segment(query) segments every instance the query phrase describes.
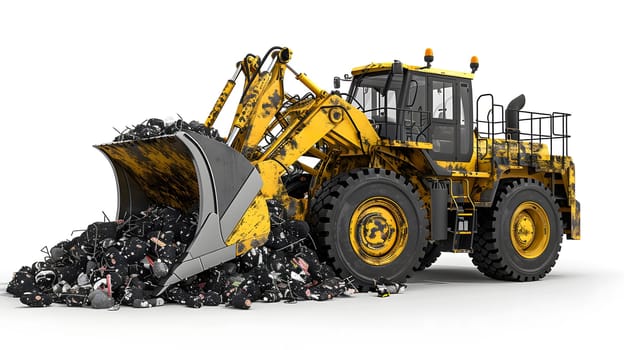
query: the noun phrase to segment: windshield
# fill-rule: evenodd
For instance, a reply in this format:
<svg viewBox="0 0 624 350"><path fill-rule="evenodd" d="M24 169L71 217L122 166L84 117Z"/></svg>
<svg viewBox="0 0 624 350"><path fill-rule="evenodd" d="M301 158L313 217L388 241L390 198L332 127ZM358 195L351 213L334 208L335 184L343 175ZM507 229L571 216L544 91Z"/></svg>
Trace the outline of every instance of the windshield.
<svg viewBox="0 0 624 350"><path fill-rule="evenodd" d="M397 102L402 82L402 75L393 75L389 82L389 71L384 73L356 78L352 86L350 96L353 100L349 102L362 109L368 118L377 121L396 122L397 118Z"/></svg>

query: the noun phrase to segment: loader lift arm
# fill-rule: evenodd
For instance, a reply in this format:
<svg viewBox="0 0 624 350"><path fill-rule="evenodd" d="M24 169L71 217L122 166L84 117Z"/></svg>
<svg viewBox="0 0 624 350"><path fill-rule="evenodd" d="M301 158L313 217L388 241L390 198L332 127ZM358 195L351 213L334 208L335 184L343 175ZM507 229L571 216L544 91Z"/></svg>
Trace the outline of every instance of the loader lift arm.
<svg viewBox="0 0 624 350"><path fill-rule="evenodd" d="M265 56L263 60L251 60L258 63L257 69L242 69L251 55L238 64L236 76L241 69L245 77L245 86L226 143L242 154L256 167L262 180L262 189L226 242L226 244L237 244L237 254L242 254L253 246L265 240L269 233L266 223L266 199L276 199L282 201L285 207L293 206L293 199L288 197L286 189L280 177L303 156L307 155L321 160L326 159L332 150L339 149L341 154L358 155L368 154L373 146L379 142L379 137L373 126L364 114L336 94L331 94L319 88L303 73L298 73L288 65L293 52L286 48L272 48ZM287 70L293 73L298 81L308 88L312 94L307 94L302 98L291 97L284 92L284 77ZM231 79L226 85L214 108L206 121L206 125L212 125L232 89L234 83ZM261 70L267 59L272 58L266 70Z"/></svg>
<svg viewBox="0 0 624 350"><path fill-rule="evenodd" d="M251 161L263 161L273 158L286 166L291 165L315 143L331 132L327 141L336 146L348 146L351 150L368 152L369 146L378 141L377 133L364 116L355 116L357 110L338 95L331 95L317 86L303 73L297 73L288 63L293 53L287 48L273 47L261 61L257 56L249 55L242 61L238 62L234 78L228 81L214 107L205 122L206 126L212 126L235 85L235 80L241 71L245 74L245 86L227 140L228 145L245 155ZM288 96L284 91L284 77L286 70L291 71L299 81L311 91L313 97L298 99ZM298 145L295 152L281 157L275 154L275 150L283 150L284 143L309 141L316 138L309 146ZM258 152L258 144L268 138L272 139L268 149ZM331 124L323 125L317 116L318 112L328 116ZM276 126L283 128L281 136L274 140L271 131ZM266 71L260 70L270 56L271 60ZM348 118L349 126L339 125L344 117Z"/></svg>

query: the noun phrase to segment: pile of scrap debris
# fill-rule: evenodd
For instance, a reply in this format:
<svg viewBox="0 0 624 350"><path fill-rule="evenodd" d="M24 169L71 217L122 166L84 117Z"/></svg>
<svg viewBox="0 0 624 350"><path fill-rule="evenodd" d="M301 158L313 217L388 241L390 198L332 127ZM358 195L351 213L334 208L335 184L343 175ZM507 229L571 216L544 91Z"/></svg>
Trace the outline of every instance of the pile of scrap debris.
<svg viewBox="0 0 624 350"><path fill-rule="evenodd" d="M358 292L351 280L339 278L328 265L320 261L315 251L308 224L304 221L287 219L283 208L279 202L271 200L267 202L271 218L271 231L264 246L253 248L243 255L168 287L163 293L157 293L164 279L184 255L188 246L192 243L197 231L197 212L186 213L166 205L155 205L127 218L115 221L94 222L72 239L63 241L44 251L46 255L43 260L21 268L7 286L7 292L19 298L22 303L35 308L57 303L75 307L89 306L99 309L117 309L122 305L145 308L171 303L177 303L194 308L223 305L247 310L256 301L268 302L308 300L327 300L343 295L349 295ZM115 141L144 139L189 130L221 141L217 131L195 121L188 123L181 120L167 124L159 119L151 119L146 122L121 132ZM405 284L382 280L374 288L380 297L405 290Z"/></svg>

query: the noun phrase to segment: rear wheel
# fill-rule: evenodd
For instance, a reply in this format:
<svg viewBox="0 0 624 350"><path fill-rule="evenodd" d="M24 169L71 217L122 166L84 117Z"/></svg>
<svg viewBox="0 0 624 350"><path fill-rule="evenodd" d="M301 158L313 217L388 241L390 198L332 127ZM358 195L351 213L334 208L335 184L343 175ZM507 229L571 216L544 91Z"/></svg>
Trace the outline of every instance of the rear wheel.
<svg viewBox="0 0 624 350"><path fill-rule="evenodd" d="M313 201L310 218L321 255L336 271L342 277L352 276L361 287L368 286L381 277L392 280L402 281L406 279L411 271L419 266L424 254L426 230L426 213L417 191L405 178L391 171L380 169L360 169L342 175L328 182Z"/></svg>
<svg viewBox="0 0 624 350"><path fill-rule="evenodd" d="M559 208L552 194L540 183L532 179L521 179L509 184L499 192L495 203L491 210L480 212L479 232L473 245L472 261L484 275L497 279L520 281L529 281L541 279L550 272L556 261L560 250L563 232L563 228Z"/></svg>

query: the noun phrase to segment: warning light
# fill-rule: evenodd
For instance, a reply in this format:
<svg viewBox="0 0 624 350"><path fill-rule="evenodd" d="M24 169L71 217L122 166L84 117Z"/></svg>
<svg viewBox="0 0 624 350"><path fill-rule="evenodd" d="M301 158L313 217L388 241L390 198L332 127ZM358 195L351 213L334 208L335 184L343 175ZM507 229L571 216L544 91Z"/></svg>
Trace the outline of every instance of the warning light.
<svg viewBox="0 0 624 350"><path fill-rule="evenodd" d="M433 50L430 48L426 48L425 53L424 59L427 64L427 68L430 68L431 66L431 62L432 62L434 58L433 54Z"/></svg>
<svg viewBox="0 0 624 350"><path fill-rule="evenodd" d="M472 56L470 62L470 67L472 71L472 73L475 73L479 67L479 63L478 58L477 56Z"/></svg>

